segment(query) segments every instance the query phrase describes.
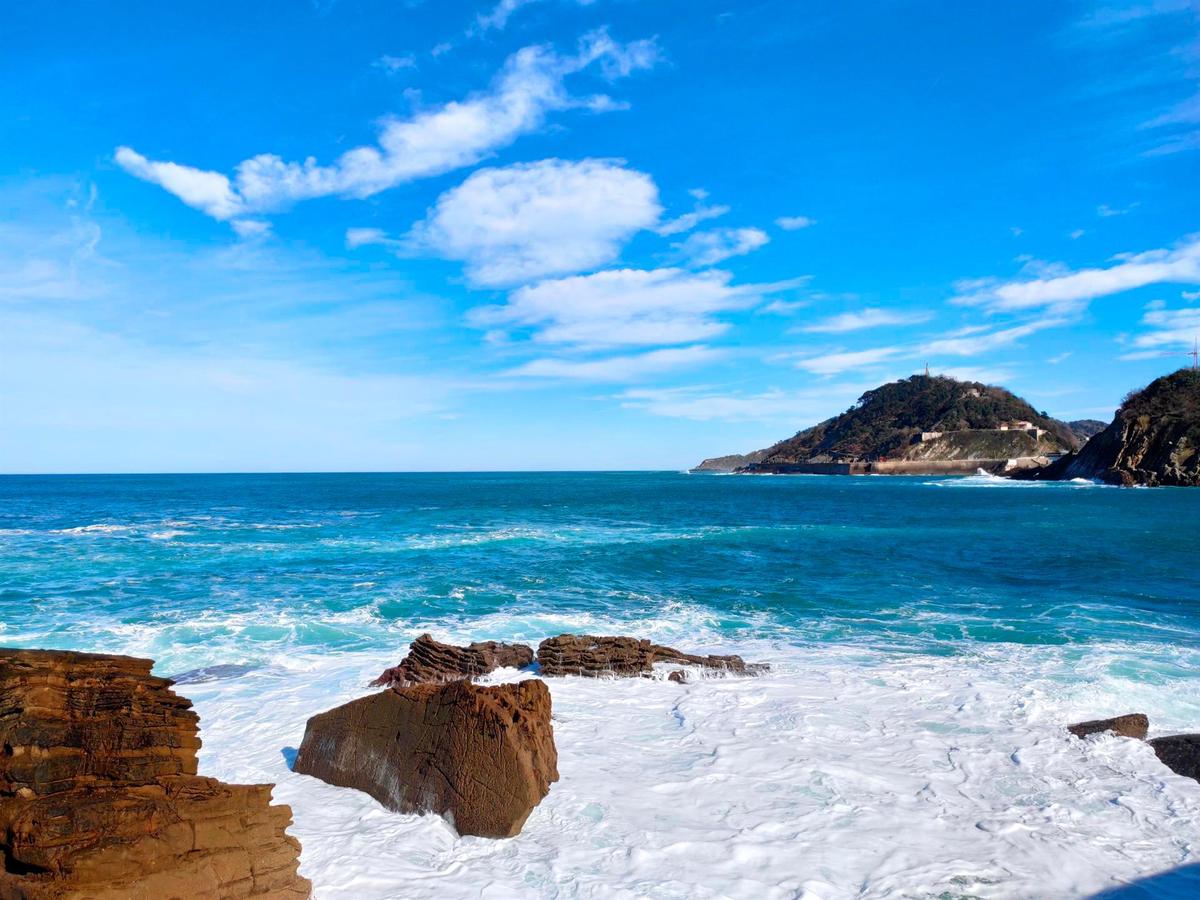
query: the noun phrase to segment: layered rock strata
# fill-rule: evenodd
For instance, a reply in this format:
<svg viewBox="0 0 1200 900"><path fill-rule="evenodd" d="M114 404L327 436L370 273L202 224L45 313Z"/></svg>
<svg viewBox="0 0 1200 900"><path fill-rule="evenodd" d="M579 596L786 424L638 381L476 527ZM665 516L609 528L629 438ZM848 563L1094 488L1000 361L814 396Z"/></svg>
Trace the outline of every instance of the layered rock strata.
<svg viewBox="0 0 1200 900"><path fill-rule="evenodd" d="M408 655L397 665L384 671L371 685L378 686L402 686L424 683L438 683L481 676L502 667L522 668L531 664L534 658L533 649L525 645L507 644L493 641L473 643L464 647L446 644L436 641L428 634L423 634L411 643Z"/></svg>
<svg viewBox="0 0 1200 900"><path fill-rule="evenodd" d="M284 831L292 821L289 807L270 805L271 785L233 785L197 775L198 719L188 700L173 693L170 680L151 676L151 660L70 652L0 649L0 807L0 899L89 898L96 900L182 898L201 900L252 897L262 900L291 900L310 896L311 885L297 873L300 845Z"/></svg>

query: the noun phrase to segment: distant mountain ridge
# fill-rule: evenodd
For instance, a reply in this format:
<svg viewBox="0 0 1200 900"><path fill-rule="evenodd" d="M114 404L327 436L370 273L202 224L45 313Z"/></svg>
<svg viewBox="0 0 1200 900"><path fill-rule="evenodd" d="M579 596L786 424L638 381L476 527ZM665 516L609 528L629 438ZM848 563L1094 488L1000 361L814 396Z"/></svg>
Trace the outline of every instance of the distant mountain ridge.
<svg viewBox="0 0 1200 900"><path fill-rule="evenodd" d="M1039 457L1074 450L1081 442L1069 425L1035 410L1030 404L1003 388L936 375L917 375L884 385L863 394L851 409L765 449L741 456L733 455L703 461L697 471L781 472L798 465L816 464L869 463L888 460L936 463L959 461Z"/></svg>
<svg viewBox="0 0 1200 900"><path fill-rule="evenodd" d="M1021 476L1040 480L1097 479L1113 484L1159 486L1200 486L1200 370L1182 369L1157 379L1145 388L1128 394L1110 425L1093 437L1077 452Z"/></svg>

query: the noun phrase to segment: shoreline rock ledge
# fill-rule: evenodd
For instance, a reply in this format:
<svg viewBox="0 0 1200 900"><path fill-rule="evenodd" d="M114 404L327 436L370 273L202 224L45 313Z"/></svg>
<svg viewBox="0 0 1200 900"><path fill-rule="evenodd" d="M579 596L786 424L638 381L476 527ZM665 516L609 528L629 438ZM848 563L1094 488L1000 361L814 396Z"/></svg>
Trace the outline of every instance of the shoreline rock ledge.
<svg viewBox="0 0 1200 900"><path fill-rule="evenodd" d="M295 900L311 896L311 884L298 874L300 843L284 831L291 823L290 807L270 804L271 785L234 785L197 775L198 717L187 699L173 693L170 680L150 675L152 660L62 651L0 649L0 874L0 896L6 900L128 900L257 898L261 900Z"/></svg>
<svg viewBox="0 0 1200 900"><path fill-rule="evenodd" d="M502 667L523 668L532 664L534 657L533 649L525 645L500 643L495 641L479 642L462 647L438 642L428 634L423 634L411 643L408 655L397 665L386 670L372 682L372 686L405 686L422 683L439 683L484 675Z"/></svg>
<svg viewBox="0 0 1200 900"><path fill-rule="evenodd" d="M542 641L538 646L537 659L542 676L577 675L591 677L633 677L650 675L656 663L669 663L740 675L757 675L768 670L767 664L748 664L739 656L705 656L685 653L670 647L654 644L648 640L629 637L562 634Z"/></svg>
<svg viewBox="0 0 1200 900"><path fill-rule="evenodd" d="M441 813L460 834L499 838L515 836L559 776L551 719L551 697L544 681L532 680L482 687L467 680L393 687L350 702L310 718L293 769L334 785L362 790L396 813Z"/></svg>

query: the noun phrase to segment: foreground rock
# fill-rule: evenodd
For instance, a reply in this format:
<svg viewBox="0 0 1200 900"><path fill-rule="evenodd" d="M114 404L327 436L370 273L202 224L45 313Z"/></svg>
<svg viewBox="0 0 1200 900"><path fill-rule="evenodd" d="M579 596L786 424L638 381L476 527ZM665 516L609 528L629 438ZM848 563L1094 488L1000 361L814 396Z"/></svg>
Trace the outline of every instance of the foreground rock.
<svg viewBox="0 0 1200 900"><path fill-rule="evenodd" d="M1183 734L1152 739L1149 743L1162 763L1176 773L1200 781L1200 734Z"/></svg>
<svg viewBox="0 0 1200 900"><path fill-rule="evenodd" d="M1084 738L1092 734L1110 732L1120 736L1142 740L1146 738L1149 726L1148 717L1143 714L1129 714L1107 719L1095 720L1069 725L1067 730L1076 737Z"/></svg>
<svg viewBox="0 0 1200 900"><path fill-rule="evenodd" d="M294 767L295 772L311 775L331 784L365 791L391 810L407 813L434 812L444 815L461 834L500 838L518 834L532 810L548 793L550 784L558 779L557 755L551 722L551 698L545 684L537 679L493 686L478 686L463 680L448 683L393 687L310 718Z"/></svg>
<svg viewBox="0 0 1200 900"><path fill-rule="evenodd" d="M748 664L739 656L703 656L684 653L673 648L654 644L647 640L621 636L601 636L564 634L542 641L538 648L537 659L542 674L546 676L580 675L592 677L619 676L627 677L649 675L656 663L671 663L693 666L740 675L755 675L767 670L767 666L760 664Z"/></svg>
<svg viewBox="0 0 1200 900"><path fill-rule="evenodd" d="M197 775L198 719L188 700L171 692L171 681L150 675L151 660L56 651L0 650L0 848L3 858L0 897L33 900L44 898L198 898L308 898L311 884L297 874L300 844L284 832L292 820L289 807L270 805L270 785L231 785Z"/></svg>
<svg viewBox="0 0 1200 900"><path fill-rule="evenodd" d="M524 645L506 644L493 641L473 643L464 648L435 641L429 634L422 634L410 646L410 653L396 666L386 670L371 684L375 686L404 686L423 683L440 683L483 675L502 667L521 668L532 664L534 657L533 649Z"/></svg>
<svg viewBox="0 0 1200 900"><path fill-rule="evenodd" d="M1178 486L1200 486L1200 371L1183 369L1154 381L1146 388L1127 397L1110 425L1089 439L1081 449L1035 471L1019 473L1016 477L1040 480L1096 479L1115 485Z"/></svg>

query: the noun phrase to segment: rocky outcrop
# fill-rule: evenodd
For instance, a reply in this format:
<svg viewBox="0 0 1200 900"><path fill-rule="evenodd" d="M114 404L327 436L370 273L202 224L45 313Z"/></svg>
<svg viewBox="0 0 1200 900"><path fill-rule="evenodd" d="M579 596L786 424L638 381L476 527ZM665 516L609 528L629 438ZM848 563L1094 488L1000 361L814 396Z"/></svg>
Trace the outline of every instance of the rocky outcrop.
<svg viewBox="0 0 1200 900"><path fill-rule="evenodd" d="M1200 781L1200 734L1185 734L1158 738L1148 741L1161 762L1176 773Z"/></svg>
<svg viewBox="0 0 1200 900"><path fill-rule="evenodd" d="M371 685L378 686L403 686L422 683L440 683L483 675L502 667L521 668L532 664L534 657L533 649L524 645L506 644L493 641L474 643L464 647L441 643L424 633L411 643L409 653L398 665L384 671Z"/></svg>
<svg viewBox="0 0 1200 900"><path fill-rule="evenodd" d="M766 449L744 454L733 454L706 459L689 471L696 472L729 473L746 466L760 462L767 453Z"/></svg>
<svg viewBox="0 0 1200 900"><path fill-rule="evenodd" d="M1148 732L1149 723L1147 715L1142 714L1128 714L1108 719L1088 721L1067 726L1067 730L1076 737L1084 738L1092 734L1110 732L1120 736L1144 740Z"/></svg>
<svg viewBox="0 0 1200 900"><path fill-rule="evenodd" d="M768 668L761 664L748 664L739 656L703 656L684 653L673 648L654 644L647 640L621 636L563 635L541 641L536 656L543 676L579 675L592 677L619 676L641 676L651 674L656 663L672 663L742 675L757 675Z"/></svg>
<svg viewBox="0 0 1200 900"><path fill-rule="evenodd" d="M530 680L493 686L479 686L466 681L393 687L310 718L293 770L336 785L365 791L391 810L407 813L435 812L444 815L460 834L501 838L518 834L532 810L548 793L550 784L558 779L557 755L551 722L551 698L544 681Z"/></svg>
<svg viewBox="0 0 1200 900"><path fill-rule="evenodd" d="M1048 466L1031 472L1020 473L1015 477L1042 480L1094 479L1117 485L1174 486L1200 486L1200 371L1184 369L1158 379L1146 388L1127 397L1110 425L1090 439L1079 451L1060 458Z"/></svg>
<svg viewBox="0 0 1200 900"><path fill-rule="evenodd" d="M0 650L0 850L3 856L0 897L33 900L45 898L195 898L199 900L251 897L281 900L310 896L310 883L297 874L300 844L284 832L292 819L289 807L270 805L271 785L232 785L197 775L198 721L189 701L173 693L170 680L151 676L151 660L56 651Z"/></svg>

